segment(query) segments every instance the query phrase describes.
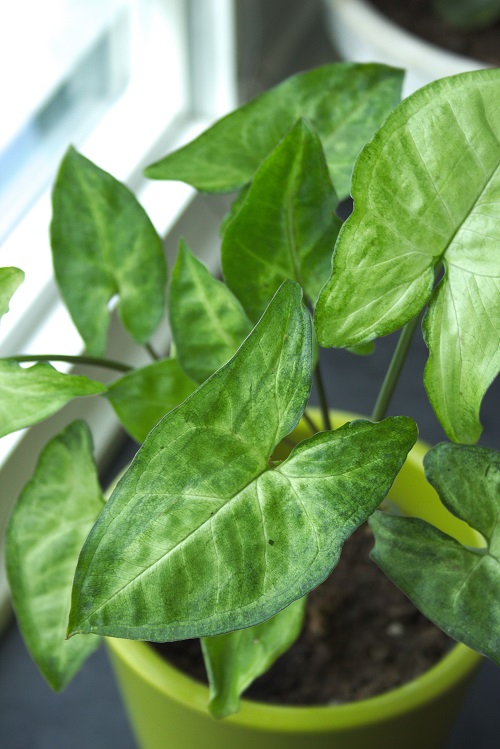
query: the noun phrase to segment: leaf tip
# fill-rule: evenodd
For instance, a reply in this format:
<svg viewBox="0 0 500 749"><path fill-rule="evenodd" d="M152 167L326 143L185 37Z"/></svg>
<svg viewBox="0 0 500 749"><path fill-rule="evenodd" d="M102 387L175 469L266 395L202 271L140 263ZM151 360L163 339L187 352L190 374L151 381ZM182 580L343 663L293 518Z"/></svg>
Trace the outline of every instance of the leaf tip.
<svg viewBox="0 0 500 749"><path fill-rule="evenodd" d="M209 699L208 708L211 716L217 720L221 720L239 712L240 706L240 702L239 698L233 699L225 699L217 695Z"/></svg>

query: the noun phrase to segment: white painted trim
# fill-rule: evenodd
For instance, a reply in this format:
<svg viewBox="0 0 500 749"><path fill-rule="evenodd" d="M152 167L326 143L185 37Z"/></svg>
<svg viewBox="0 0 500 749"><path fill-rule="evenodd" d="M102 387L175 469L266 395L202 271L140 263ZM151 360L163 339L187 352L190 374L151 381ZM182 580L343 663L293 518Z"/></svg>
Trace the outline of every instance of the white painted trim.
<svg viewBox="0 0 500 749"><path fill-rule="evenodd" d="M221 217L215 208L200 213L195 191L185 184L174 182L150 182L142 178L142 170L149 163L193 138L235 105L237 88L234 48L234 0L208 0L200 6L217 14L211 21L213 35L206 26L193 31L194 60L203 73L203 81L195 69L182 115L166 126L161 107L161 87L157 79L152 106L142 112L140 136L133 141L123 137L123 123L129 123L129 132L137 136L137 115L140 110L140 101L122 97L110 111L98 130L87 139L81 148L83 153L132 188L162 237L175 236L175 240L166 242L172 256L183 228L176 230L189 216L188 226L198 224L200 241L194 251L213 268L218 250L218 224ZM20 353L54 353L54 339L60 352L71 355L82 353L83 345L58 294L53 278L48 229L51 214L50 195L48 190L37 202L9 237L2 250L2 265L20 267L27 271L25 282L12 298L9 314L3 318L0 330L0 357ZM72 419L85 417L94 433L96 458L102 466L113 450L120 428L109 404L102 398L76 399L55 416L31 428L0 439L0 457L2 492L0 503L0 629L10 611L8 590L3 562L3 536L11 508L22 487L32 473L39 453L44 444ZM115 318L110 326L108 355L136 366L148 363L144 350L132 343ZM187 8L192 16L201 0L169 0L183 15L184 22L188 22ZM166 325L154 335L154 343L159 350L167 348L170 332ZM203 83L204 98L197 102L196 88Z"/></svg>

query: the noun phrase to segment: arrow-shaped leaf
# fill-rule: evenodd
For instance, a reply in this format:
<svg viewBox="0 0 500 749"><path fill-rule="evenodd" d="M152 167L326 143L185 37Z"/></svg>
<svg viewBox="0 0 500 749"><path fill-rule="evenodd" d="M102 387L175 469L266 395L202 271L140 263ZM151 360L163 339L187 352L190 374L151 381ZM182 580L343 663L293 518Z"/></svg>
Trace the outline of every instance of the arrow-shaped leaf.
<svg viewBox="0 0 500 749"><path fill-rule="evenodd" d="M224 593L221 587L227 573L217 555L225 551L213 546L213 539L232 518L234 505L243 510L242 524L255 521L259 506L240 500L246 486L266 470L274 446L296 426L309 395L311 380L311 351L309 315L302 305L300 287L290 282L281 288L264 317L230 362L207 381L151 433L109 501L104 516L95 527L82 554L76 578L70 631L108 628L137 638L162 639L185 637L188 629L200 629L199 634L216 634L224 630L224 597L242 585L235 577ZM224 553L233 553L241 576L243 566L260 568L260 563L239 550L238 532ZM262 527L250 531L249 545L260 543ZM148 589L148 604L141 591ZM251 576L243 590L251 588ZM197 626L188 619L201 619ZM116 565L125 569L112 573Z"/></svg>
<svg viewBox="0 0 500 749"><path fill-rule="evenodd" d="M479 532L486 541L486 547L467 547L420 519L395 516L379 512L369 520L375 534L376 544L371 557L426 616L451 636L490 658L500 665L500 633L498 623L500 619L500 452L484 448L443 443L437 446L427 454L425 461L426 474L429 481L437 490L444 505L454 514Z"/></svg>
<svg viewBox="0 0 500 749"><path fill-rule="evenodd" d="M290 132L265 161L257 172L242 207L226 229L222 246L222 264L225 281L242 303L250 318L255 321L260 317L276 290L285 279L292 279L300 283L311 302L315 303L320 290L330 276L332 254L341 223L335 212L337 197L331 181L320 141L311 125L306 120L299 120Z"/></svg>
<svg viewBox="0 0 500 749"><path fill-rule="evenodd" d="M53 193L53 217L51 227L51 237L55 274L63 297L73 319L90 352L98 357L104 355L109 321L108 304L112 297L119 295L118 312L127 331L139 343L147 342L163 316L166 275L166 267L162 243L147 215L132 193L116 179L70 147L61 165Z"/></svg>
<svg viewBox="0 0 500 749"><path fill-rule="evenodd" d="M415 93L401 104L361 154L353 178L354 213L342 229L335 251L332 276L319 298L315 321L319 342L324 346L353 346L394 331L418 314L431 296L437 268L443 263L446 275L432 297L423 327L430 352L425 378L429 398L445 430L454 441L475 442L480 434L479 407L484 393L500 368L500 264L497 257L500 238L500 70L484 70L440 80Z"/></svg>
<svg viewBox="0 0 500 749"><path fill-rule="evenodd" d="M157 362L127 374L111 385L105 395L110 401L121 422L134 439L139 442L143 442L147 435L163 416L177 406L191 394L196 387L195 383L186 376L174 358Z"/></svg>
<svg viewBox="0 0 500 749"><path fill-rule="evenodd" d="M267 621L254 626L214 637L202 639L201 644L210 685L210 695L209 710L214 717L222 718L238 711L240 695L251 685L256 678L265 673L280 656L290 647L300 634L304 617L306 597L302 597Z"/></svg>
<svg viewBox="0 0 500 749"><path fill-rule="evenodd" d="M75 397L96 395L106 391L106 385L83 376L63 374L54 369L51 365L41 362L28 368L23 368L14 361L0 359L0 390L2 394L0 405L0 437L15 431L32 425L50 416Z"/></svg>
<svg viewBox="0 0 500 749"><path fill-rule="evenodd" d="M230 192L243 187L252 180L259 166L300 117L307 117L317 130L324 147L333 182L340 197L346 197L349 193L352 168L358 153L399 101L403 72L383 65L371 64L336 63L294 76L223 118L191 143L152 165L146 171L146 176L155 179L180 180L191 184L199 190L209 192Z"/></svg>
<svg viewBox="0 0 500 749"><path fill-rule="evenodd" d="M5 267L0 269L0 317L8 313L10 300L14 293L24 280L24 272L16 267Z"/></svg>
<svg viewBox="0 0 500 749"><path fill-rule="evenodd" d="M343 541L382 501L417 434L412 420L398 418L373 425L361 421L334 432L323 433L299 445L277 469L269 471L269 459L275 447L297 424L309 394L311 379L310 316L301 303L300 287L285 281L262 318L233 358L152 431L116 490L83 549L77 569L69 632L90 632L157 641L209 636L260 623L306 593L325 578L337 561Z"/></svg>
<svg viewBox="0 0 500 749"><path fill-rule="evenodd" d="M212 276L202 263L191 254L185 242L180 242L178 259L172 273L169 295L169 318L177 356L179 363L188 376L197 382L202 382L220 367L228 361L251 330L252 326L238 300L226 286Z"/></svg>
<svg viewBox="0 0 500 749"><path fill-rule="evenodd" d="M99 644L100 638L93 636L77 637L69 641L65 639L71 596L71 589L78 556L84 539L104 505L92 456L92 442L89 430L83 422L75 422L50 442L41 454L34 476L24 489L12 514L8 528L6 546L6 561L12 597L21 631L32 656L46 680L56 690L62 689L79 669L82 663Z"/></svg>

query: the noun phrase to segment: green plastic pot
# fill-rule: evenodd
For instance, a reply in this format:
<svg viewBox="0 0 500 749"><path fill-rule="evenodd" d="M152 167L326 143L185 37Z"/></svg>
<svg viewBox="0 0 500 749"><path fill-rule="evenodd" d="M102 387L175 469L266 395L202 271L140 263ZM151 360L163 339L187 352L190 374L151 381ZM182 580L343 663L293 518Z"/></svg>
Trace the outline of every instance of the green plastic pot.
<svg viewBox="0 0 500 749"><path fill-rule="evenodd" d="M108 638L109 653L140 749L281 749L370 749L422 749L440 749L451 728L481 657L461 644L455 645L440 662L424 674L403 686L376 697L343 705L312 707L282 707L242 700L240 712L221 721L213 719L207 711L208 689L171 666L146 643ZM424 518L464 543L474 543L473 530L447 512L424 477L422 462L427 447L419 442L411 452L389 495L407 514ZM335 413L334 426L354 418L349 414ZM301 439L309 435L307 427L301 423L294 434Z"/></svg>

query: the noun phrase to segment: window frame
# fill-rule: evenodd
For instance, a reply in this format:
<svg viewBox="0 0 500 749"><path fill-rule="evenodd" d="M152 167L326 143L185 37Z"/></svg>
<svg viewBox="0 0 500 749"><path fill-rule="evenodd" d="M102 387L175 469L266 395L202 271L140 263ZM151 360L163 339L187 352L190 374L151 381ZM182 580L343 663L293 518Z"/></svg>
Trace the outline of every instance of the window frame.
<svg viewBox="0 0 500 749"><path fill-rule="evenodd" d="M160 235L167 241L170 230L191 211L196 191L183 183L147 181L142 175L144 166L195 137L214 121L235 107L237 102L237 72L235 48L235 0L169 0L170 10L174 5L184 26L189 54L186 61L188 94L181 114L166 125L155 119L155 101L144 120L144 126L131 149L118 140L118 148L110 148L110 142L116 146L114 135L120 131L120 125L138 103L121 98L112 106L99 125L79 146L82 153L125 183L137 195ZM0 329L0 356L27 353L51 353L55 334L60 352L73 355L82 353L83 345L59 296L53 276L48 230L51 213L50 186L38 199L7 238L2 249L2 266L14 265L28 271L25 281L13 296L8 314L2 319ZM10 614L9 596L3 560L3 539L10 509L34 466L40 449L70 419L85 416L94 434L96 459L102 467L116 442L119 427L110 407L99 398L76 400L55 416L33 427L0 439L0 472L3 490L0 500L0 630ZM114 320L110 330L111 354L136 366L144 362L144 352L130 341ZM201 257L210 264L214 262L214 226L200 233L208 238L198 250ZM155 336L158 346L168 346L169 330L165 328ZM160 5L165 0L131 0L138 12L142 2ZM152 86L161 99L161 75Z"/></svg>

